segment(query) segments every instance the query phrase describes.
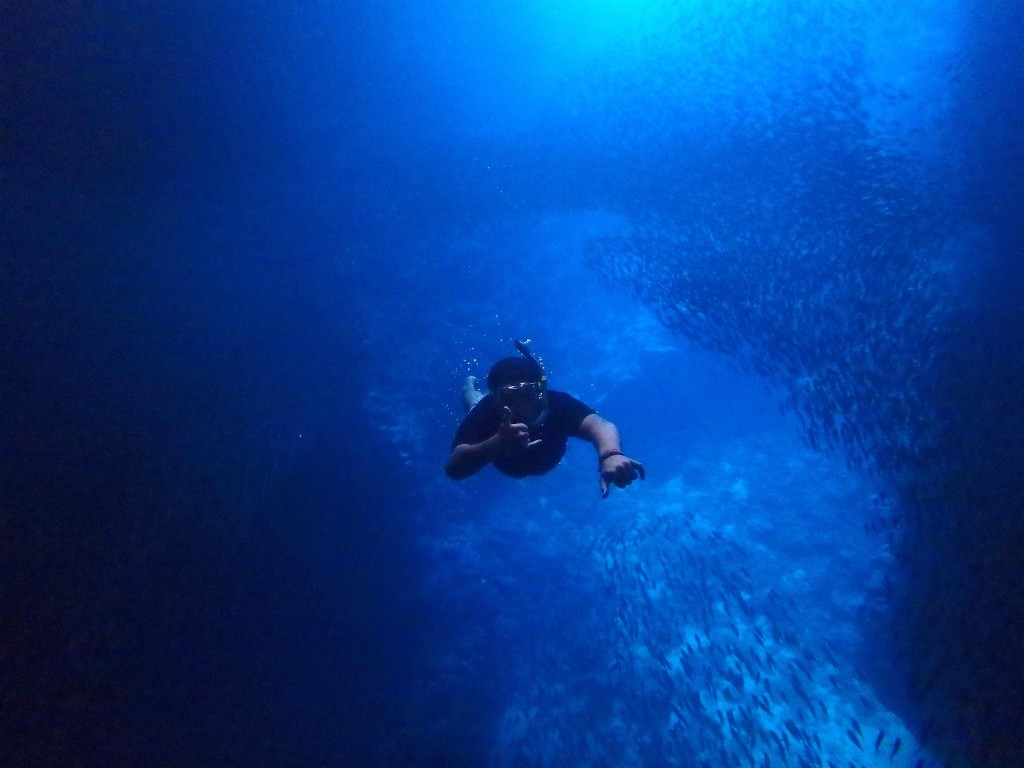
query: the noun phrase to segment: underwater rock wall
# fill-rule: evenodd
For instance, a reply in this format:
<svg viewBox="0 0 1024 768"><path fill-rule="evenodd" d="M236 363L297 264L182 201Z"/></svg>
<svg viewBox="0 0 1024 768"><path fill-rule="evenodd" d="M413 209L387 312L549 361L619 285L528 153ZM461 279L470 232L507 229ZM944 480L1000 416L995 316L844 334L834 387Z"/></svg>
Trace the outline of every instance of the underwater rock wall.
<svg viewBox="0 0 1024 768"><path fill-rule="evenodd" d="M863 89L865 70L847 71L842 55L821 67L823 89L809 84L777 105L782 119L754 119L738 133L724 132L729 163L716 165L714 181L674 185L671 211L664 204L634 215L632 234L593 241L588 252L590 263L632 286L670 329L702 346L726 352L782 390L809 446L880 474L899 489L901 505L888 633L878 643L901 660L901 682L877 681L898 699L921 739L954 765L1015 765L1024 736L1024 561L1024 487L1019 479L1024 429L1023 336L1010 286L1019 285L1020 226L1008 209L1020 210L1020 125L1016 74L993 86L1004 65L988 59L988 48L1019 61L1021 48L1008 43L992 13L967 36L966 55L938 67L946 79L944 94L954 102L944 121L924 120L925 131L878 130L864 105L875 98L874 113L902 111L918 97L896 90L874 97ZM980 114L972 98L989 91ZM994 137L995 143L980 147L975 136Z"/></svg>
<svg viewBox="0 0 1024 768"><path fill-rule="evenodd" d="M638 492L614 497L595 515L592 501L552 484L550 496L525 488L481 515L448 524L445 534L431 541L431 589L443 605L473 614L477 631L464 635L441 674L432 675L433 695L443 699L447 685L461 690L468 678L492 691L499 706L488 766L585 766L806 766L891 765L900 768L935 768L942 765L878 696L862 675L870 650L861 647L859 625L864 611L875 611L888 586L878 574L892 561L891 536L874 526L888 506L856 473L843 472L784 433L768 433L725 443L677 466L678 476L646 482Z"/></svg>

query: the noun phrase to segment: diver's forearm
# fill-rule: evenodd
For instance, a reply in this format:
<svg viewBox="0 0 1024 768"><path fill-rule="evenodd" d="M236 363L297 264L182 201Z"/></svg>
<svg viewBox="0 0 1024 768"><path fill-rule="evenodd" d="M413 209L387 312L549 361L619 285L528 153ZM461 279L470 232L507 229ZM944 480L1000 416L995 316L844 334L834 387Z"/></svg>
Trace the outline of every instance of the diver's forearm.
<svg viewBox="0 0 1024 768"><path fill-rule="evenodd" d="M618 430L614 423L600 417L596 414L592 414L585 418L580 428L581 436L593 444L597 453L601 455L609 451L621 451L621 438Z"/></svg>
<svg viewBox="0 0 1024 768"><path fill-rule="evenodd" d="M475 474L490 462L494 454L494 446L497 437L493 436L478 444L459 444L453 449L445 469L446 475L453 480L462 480Z"/></svg>

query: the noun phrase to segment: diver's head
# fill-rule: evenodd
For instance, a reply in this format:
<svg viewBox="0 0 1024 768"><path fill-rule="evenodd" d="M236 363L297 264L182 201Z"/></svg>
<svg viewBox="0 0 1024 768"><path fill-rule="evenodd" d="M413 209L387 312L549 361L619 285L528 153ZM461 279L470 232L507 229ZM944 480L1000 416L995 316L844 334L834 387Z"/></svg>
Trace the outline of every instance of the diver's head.
<svg viewBox="0 0 1024 768"><path fill-rule="evenodd" d="M487 377L488 390L497 397L500 406L510 408L513 420L534 427L542 424L547 412L546 381L542 368L532 357L505 357L493 365Z"/></svg>
<svg viewBox="0 0 1024 768"><path fill-rule="evenodd" d="M520 356L518 357L506 357L496 362L489 371L487 378L488 389L493 393L499 388L524 382L533 383L539 383L543 377L543 372L539 364L534 359Z"/></svg>

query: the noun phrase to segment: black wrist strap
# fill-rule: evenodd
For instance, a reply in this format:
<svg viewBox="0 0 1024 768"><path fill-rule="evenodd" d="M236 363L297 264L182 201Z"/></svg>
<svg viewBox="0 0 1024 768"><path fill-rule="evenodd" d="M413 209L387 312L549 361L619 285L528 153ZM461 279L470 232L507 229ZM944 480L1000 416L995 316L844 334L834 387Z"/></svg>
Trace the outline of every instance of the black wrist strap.
<svg viewBox="0 0 1024 768"><path fill-rule="evenodd" d="M625 455L619 450L609 450L599 455L599 463L603 463L603 461L610 457L618 455L620 456Z"/></svg>

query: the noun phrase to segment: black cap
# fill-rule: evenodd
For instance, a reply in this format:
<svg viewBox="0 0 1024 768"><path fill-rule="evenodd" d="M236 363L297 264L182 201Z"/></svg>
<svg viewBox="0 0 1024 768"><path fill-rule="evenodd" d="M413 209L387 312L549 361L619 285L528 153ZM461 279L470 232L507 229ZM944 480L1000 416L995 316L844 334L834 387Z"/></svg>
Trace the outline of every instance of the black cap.
<svg viewBox="0 0 1024 768"><path fill-rule="evenodd" d="M525 382L540 382L543 377L543 372L539 364L531 358L519 356L502 358L493 365L487 376L487 386L491 392L500 387Z"/></svg>

